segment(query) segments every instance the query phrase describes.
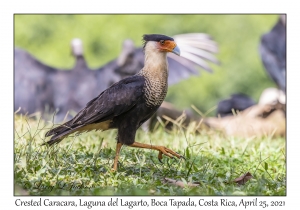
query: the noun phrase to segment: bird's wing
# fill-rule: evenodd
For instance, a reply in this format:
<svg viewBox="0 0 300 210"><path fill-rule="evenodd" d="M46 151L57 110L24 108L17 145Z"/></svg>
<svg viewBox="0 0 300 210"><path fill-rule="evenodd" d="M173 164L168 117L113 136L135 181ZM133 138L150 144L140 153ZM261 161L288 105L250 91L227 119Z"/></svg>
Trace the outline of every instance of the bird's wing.
<svg viewBox="0 0 300 210"><path fill-rule="evenodd" d="M280 20L278 21L271 31L263 35L261 38L260 48L259 49L262 60L266 70L275 83L276 83L281 90L286 91L286 58L286 28Z"/></svg>
<svg viewBox="0 0 300 210"><path fill-rule="evenodd" d="M60 141L62 137L71 133L78 129L90 124L103 122L104 121L109 120L116 116L120 115L134 107L141 99L143 95L143 87L146 80L141 76L131 76L116 83L104 91L97 97L92 100L86 104L86 107L81 110L73 119L55 128L48 131L44 136L52 136L51 139L47 143L50 145Z"/></svg>
<svg viewBox="0 0 300 210"><path fill-rule="evenodd" d="M262 44L259 49L263 63L267 72L274 82L278 85L281 90L285 91L286 87L285 78L286 78L285 73L286 71L284 66L284 68L280 68L280 64L279 61L275 55L271 52L270 52L268 48L267 48Z"/></svg>
<svg viewBox="0 0 300 210"><path fill-rule="evenodd" d="M118 82L114 84L88 103L85 108L80 111L74 118L71 122L71 126L77 124L81 124L86 125L92 123L104 121L110 119L123 113L131 109L141 98L143 94L143 88L145 80L142 76L132 76Z"/></svg>

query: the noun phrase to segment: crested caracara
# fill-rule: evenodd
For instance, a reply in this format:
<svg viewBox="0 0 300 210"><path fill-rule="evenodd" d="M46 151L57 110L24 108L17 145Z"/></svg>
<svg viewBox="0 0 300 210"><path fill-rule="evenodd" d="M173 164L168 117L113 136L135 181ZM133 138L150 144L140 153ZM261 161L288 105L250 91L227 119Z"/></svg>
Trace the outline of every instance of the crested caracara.
<svg viewBox="0 0 300 210"><path fill-rule="evenodd" d="M168 62L169 66L169 71L168 84L170 85L175 84L194 75L199 75L200 70L202 69L209 72L212 72L212 70L208 64L209 63L219 64L218 59L213 55L218 52L218 48L217 44L208 34L198 33L188 33L186 34L179 34L173 36L175 42L180 46L181 52L180 58L177 56L171 53L167 55ZM126 39L123 43L122 49L119 57L113 60L106 64L102 68L104 72L107 68L112 71L124 78L132 75L137 73L144 65L144 55L142 47L136 47L131 39Z"/></svg>
<svg viewBox="0 0 300 210"><path fill-rule="evenodd" d="M52 136L50 140L44 144L52 145L61 141L65 137L74 132L84 132L94 130L99 130L118 129L116 155L114 161L113 170L117 170L117 166L120 150L123 144L132 147L153 149L159 151L158 158L161 161L163 154L169 157L174 157L181 158L182 156L171 150L163 146L157 146L135 142L135 135L138 128L155 113L163 101L167 93L168 85L168 70L167 53L170 52L179 55L180 51L173 38L163 35L155 34L143 35L145 58L145 66L136 74L126 78L114 84L104 91L97 97L87 103L85 107L71 120L47 132L45 136Z"/></svg>
<svg viewBox="0 0 300 210"><path fill-rule="evenodd" d="M253 99L246 95L241 93L235 93L237 94L232 94L230 98L219 101L218 105L217 106L217 112L216 116L219 117L217 116L223 117L233 115L238 112L242 111L254 105L255 105L255 103ZM234 114L233 112L234 110Z"/></svg>
<svg viewBox="0 0 300 210"><path fill-rule="evenodd" d="M95 72L89 69L83 54L83 45L80 39L76 38L71 41L72 54L75 59L75 64L73 68L64 70L55 68L47 65L37 59L25 50L18 48L14 49L14 97L14 112L20 108L19 113L26 114L32 114L36 112L48 113L52 113L57 109L59 110L55 120L62 121L69 110L73 110L78 111L85 106L88 97L93 98L97 96L96 92L91 93L88 91L89 87L94 87L97 82L95 79ZM86 82L82 82L83 76Z"/></svg>

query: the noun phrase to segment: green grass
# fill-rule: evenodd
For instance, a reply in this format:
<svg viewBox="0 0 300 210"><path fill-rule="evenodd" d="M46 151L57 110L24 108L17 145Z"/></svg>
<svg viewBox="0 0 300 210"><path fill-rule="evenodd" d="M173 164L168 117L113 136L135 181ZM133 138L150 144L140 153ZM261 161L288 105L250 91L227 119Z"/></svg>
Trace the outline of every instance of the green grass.
<svg viewBox="0 0 300 210"><path fill-rule="evenodd" d="M170 159L164 155L162 165L158 160L156 151L146 150L127 147L123 147L119 161L119 168L117 172L111 172L115 152L116 140L116 131L95 132L85 133L78 136L70 136L59 144L51 148L45 146L41 147L41 143L45 141L44 135L48 129L52 127L52 123L23 116L15 115L14 166L15 194L44 195L286 195L286 168L285 139L268 137L243 139L230 137L225 137L220 133L204 130L199 133L195 131L195 124L191 124L187 129L176 127L171 131L165 131L161 125L152 133L147 133L142 130L137 131L136 141L147 143L163 145L180 153L185 156L186 160ZM196 187L187 187L182 188L163 182L164 177L187 182L197 182L201 184ZM238 186L233 180L249 171L254 177L244 185Z"/></svg>

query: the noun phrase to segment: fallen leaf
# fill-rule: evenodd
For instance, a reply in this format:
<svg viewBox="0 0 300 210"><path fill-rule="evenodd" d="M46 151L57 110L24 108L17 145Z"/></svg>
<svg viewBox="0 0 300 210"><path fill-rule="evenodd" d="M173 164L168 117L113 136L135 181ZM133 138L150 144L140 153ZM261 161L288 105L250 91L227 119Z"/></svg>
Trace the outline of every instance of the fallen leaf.
<svg viewBox="0 0 300 210"><path fill-rule="evenodd" d="M164 178L164 182L167 183L169 183L183 188L187 186L190 187L195 187L200 185L200 182L193 182L185 183L182 181L172 179L168 178Z"/></svg>
<svg viewBox="0 0 300 210"><path fill-rule="evenodd" d="M240 185L242 185L246 183L246 182L252 178L253 178L253 177L250 172L247 172L247 173L235 179L234 182Z"/></svg>

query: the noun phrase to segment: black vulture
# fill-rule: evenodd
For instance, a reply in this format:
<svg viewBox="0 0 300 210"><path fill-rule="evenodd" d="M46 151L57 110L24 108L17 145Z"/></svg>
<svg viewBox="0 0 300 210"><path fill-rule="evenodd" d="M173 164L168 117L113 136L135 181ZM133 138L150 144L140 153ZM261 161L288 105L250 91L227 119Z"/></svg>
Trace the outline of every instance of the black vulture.
<svg viewBox="0 0 300 210"><path fill-rule="evenodd" d="M59 71L56 75L52 77L51 83L54 93L53 102L56 109L58 109L55 118L57 122L61 122L65 118L70 120L71 116L65 116L69 111L73 111L76 113L84 107L88 101L97 96L99 92L104 90L121 79L119 75L114 73L112 70L111 64L107 64L106 68L90 69L88 66L84 58L83 47L82 41L79 39L73 39L72 44L72 50L73 54L76 59L76 63L73 69L68 71Z"/></svg>
<svg viewBox="0 0 300 210"><path fill-rule="evenodd" d="M97 83L95 79L96 75L94 71L89 68L86 62L83 54L83 50L82 41L79 39L73 39L71 43L72 51L73 55L76 59L76 63L72 69L63 71L57 71L56 74L51 77L50 85L54 92L53 99L53 103L57 111L55 118L55 122L60 122L66 117L71 118L65 115L70 111L78 112L82 107L84 107L87 101L97 96L91 89L97 89Z"/></svg>
<svg viewBox="0 0 300 210"><path fill-rule="evenodd" d="M87 101L98 95L94 92L89 91L89 88L97 88L98 85L95 79L97 76L96 72L89 69L83 55L83 49L81 39L73 39L71 43L72 53L76 60L74 67L66 70L54 68L42 63L26 51L15 47L15 59L14 78L15 82L14 93L14 109L15 111L21 108L19 112L24 114L26 113L31 114L36 112L51 113L58 111L55 121L62 121L69 110L73 110L77 111L84 107Z"/></svg>
<svg viewBox="0 0 300 210"><path fill-rule="evenodd" d="M55 128L48 131L45 136L52 136L50 140L44 144L52 145L61 141L67 136L75 132L79 133L94 130L118 129L116 153L113 170L117 170L117 166L120 150L123 144L132 147L152 149L159 151L158 158L161 161L163 154L169 157L174 157L181 158L182 156L171 150L163 146L150 145L136 142L135 139L136 130L155 113L164 100L167 93L168 85L168 68L167 53L171 52L179 56L180 51L173 38L163 35L155 34L143 35L145 58L144 67L136 74L121 80L111 86L89 102L73 119Z"/></svg>
<svg viewBox="0 0 300 210"><path fill-rule="evenodd" d="M220 101L217 106L217 116L223 117L226 116L233 115L233 111L235 112L242 111L256 104L253 99L246 95L241 93L236 93L238 94L232 94L230 98Z"/></svg>
<svg viewBox="0 0 300 210"><path fill-rule="evenodd" d="M279 89L286 93L286 15L280 15L279 19L271 31L265 34L261 38L261 42L259 50L260 52L261 58L266 70L271 78L275 82Z"/></svg>
<svg viewBox="0 0 300 210"><path fill-rule="evenodd" d="M36 59L30 54L26 51L19 48L15 48L14 53L14 111L17 111L20 107L19 113L25 114L26 113L32 114L33 113L44 110L47 108L49 113L55 111L53 100L54 91L51 85L51 78L57 71L56 69L46 65Z"/></svg>

